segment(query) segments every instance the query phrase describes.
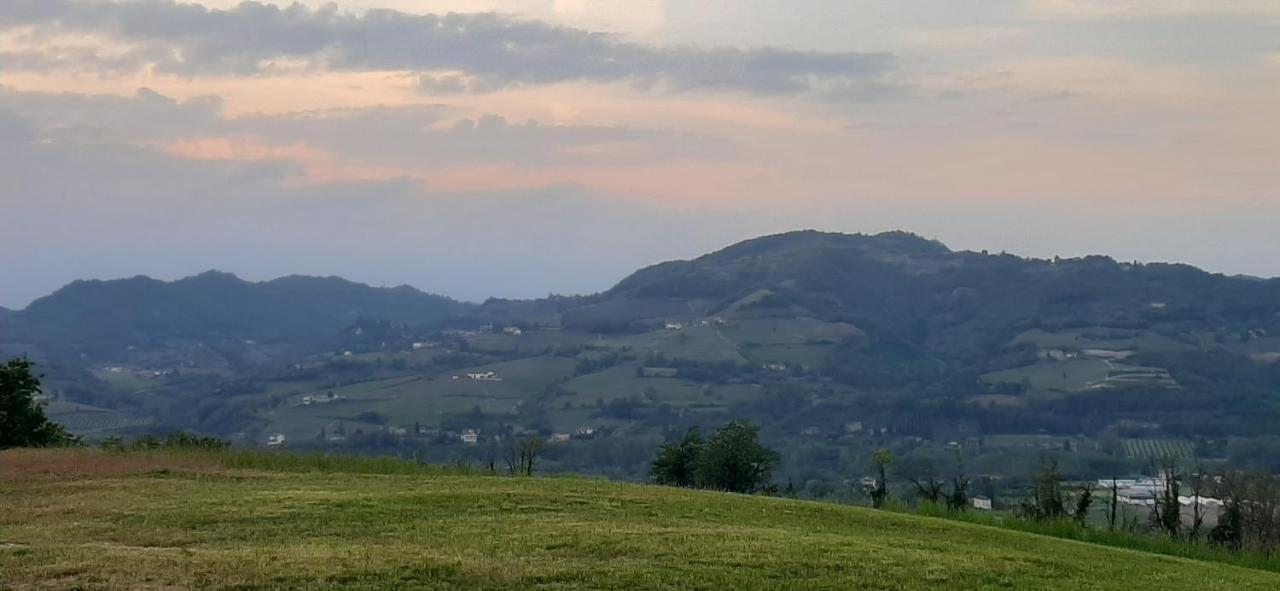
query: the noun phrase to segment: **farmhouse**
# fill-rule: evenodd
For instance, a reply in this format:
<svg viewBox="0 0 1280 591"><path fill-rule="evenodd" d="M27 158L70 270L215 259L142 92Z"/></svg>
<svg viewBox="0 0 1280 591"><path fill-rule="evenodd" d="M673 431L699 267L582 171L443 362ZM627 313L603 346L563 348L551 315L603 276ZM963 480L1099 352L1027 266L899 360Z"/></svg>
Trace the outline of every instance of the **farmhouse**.
<svg viewBox="0 0 1280 591"><path fill-rule="evenodd" d="M310 395L303 396L302 404L307 406L315 404L331 403L339 400L340 396L330 392L320 394Z"/></svg>
<svg viewBox="0 0 1280 591"><path fill-rule="evenodd" d="M972 498L972 505L975 509L989 511L993 509L993 503L991 499L985 496L979 495Z"/></svg>

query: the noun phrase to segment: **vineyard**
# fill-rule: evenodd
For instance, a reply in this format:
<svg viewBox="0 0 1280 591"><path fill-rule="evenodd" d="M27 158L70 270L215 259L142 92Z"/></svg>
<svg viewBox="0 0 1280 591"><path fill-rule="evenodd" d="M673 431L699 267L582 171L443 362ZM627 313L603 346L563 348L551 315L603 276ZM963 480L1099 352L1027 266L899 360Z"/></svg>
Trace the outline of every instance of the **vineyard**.
<svg viewBox="0 0 1280 591"><path fill-rule="evenodd" d="M67 430L78 435L88 435L148 426L152 423L153 419L146 417L135 417L112 411L74 411L50 415L50 419L65 426Z"/></svg>
<svg viewBox="0 0 1280 591"><path fill-rule="evenodd" d="M1127 439L1123 442L1126 457L1137 459L1146 459L1153 458L1157 459L1170 458L1184 459L1193 457L1195 453L1193 444L1189 441L1172 439Z"/></svg>

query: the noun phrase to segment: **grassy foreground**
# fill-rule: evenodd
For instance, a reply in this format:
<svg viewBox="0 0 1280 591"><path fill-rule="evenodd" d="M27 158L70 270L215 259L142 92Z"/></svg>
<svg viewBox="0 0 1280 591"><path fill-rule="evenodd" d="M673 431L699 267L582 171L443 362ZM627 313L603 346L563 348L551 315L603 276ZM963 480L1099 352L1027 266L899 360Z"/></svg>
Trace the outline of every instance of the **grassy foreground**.
<svg viewBox="0 0 1280 591"><path fill-rule="evenodd" d="M186 588L277 589L521 589L1059 589L1064 590L1158 588L1162 591L1280 589L1280 574L1104 547L957 522L820 503L709 493L572 478L511 478L458 475L442 470L381 474L339 462L319 463L306 459L266 462L214 453L108 453L91 450L20 450L0 453L0 589L163 589Z"/></svg>

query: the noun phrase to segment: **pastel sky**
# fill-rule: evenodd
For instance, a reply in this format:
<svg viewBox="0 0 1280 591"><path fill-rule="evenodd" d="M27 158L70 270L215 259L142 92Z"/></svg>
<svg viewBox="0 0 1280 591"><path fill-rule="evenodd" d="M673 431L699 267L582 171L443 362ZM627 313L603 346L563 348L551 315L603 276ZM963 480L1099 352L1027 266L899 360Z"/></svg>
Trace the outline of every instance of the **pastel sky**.
<svg viewBox="0 0 1280 591"><path fill-rule="evenodd" d="M337 3L143 0L1 0L0 5L0 253L0 305L17 308L73 279L147 275L172 279L214 267L256 280L289 274L339 275L377 285L402 284L470 300L599 291L641 265L697 255L755 235L801 228L854 232L910 230L961 249L1005 250L1031 256L1106 254L1125 260L1189 262L1216 272L1280 276L1280 2L1273 0L351 0Z"/></svg>

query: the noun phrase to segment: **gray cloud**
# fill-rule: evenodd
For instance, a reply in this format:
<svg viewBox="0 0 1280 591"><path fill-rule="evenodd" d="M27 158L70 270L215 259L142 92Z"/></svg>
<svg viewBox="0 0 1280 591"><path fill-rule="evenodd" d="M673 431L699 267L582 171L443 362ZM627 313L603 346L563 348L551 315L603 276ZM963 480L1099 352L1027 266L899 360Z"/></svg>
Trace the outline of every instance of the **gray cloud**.
<svg viewBox="0 0 1280 591"><path fill-rule="evenodd" d="M676 160L724 160L736 155L736 146L726 139L687 132L619 126L579 126L543 124L533 119L515 123L495 114L459 119L455 108L447 105L414 105L338 109L224 119L220 114L222 103L216 96L199 97L180 102L144 88L132 96L61 94L7 90L0 85L0 108L19 113L41 138L84 143L164 143L200 136L251 136L276 145L303 143L341 155L346 160L384 165L417 167L463 163L511 163L525 166L623 164Z"/></svg>
<svg viewBox="0 0 1280 591"><path fill-rule="evenodd" d="M886 73L892 66L892 56L875 53L824 53L772 48L753 49L677 47L656 47L627 42L615 36L493 14L412 15L388 10L372 10L360 16L342 12L334 6L314 10L298 5L282 8L249 1L227 11L164 0L117 2L86 0L7 0L0 4L0 26L35 26L48 31L100 33L146 46L130 53L139 68L149 63L160 70L186 75L258 73L265 68L264 61L285 58L322 62L325 68L356 71L386 69L431 72L458 70L465 76L428 74L420 78L425 89L483 91L515 86L577 81L626 81L673 90L726 90L768 95L803 93L819 80L869 78Z"/></svg>
<svg viewBox="0 0 1280 591"><path fill-rule="evenodd" d="M533 166L565 164L630 164L681 159L692 160L713 160L731 158L735 152L733 144L723 139L691 133L615 126L581 126L545 125L535 120L512 122L493 114L449 122L449 109L426 107L378 107L238 119L228 125L230 129L254 133L278 141L299 141L380 163L417 166L463 162L514 163Z"/></svg>
<svg viewBox="0 0 1280 591"><path fill-rule="evenodd" d="M180 102L145 88L140 89L132 96L98 95L17 91L0 85L0 107L19 114L45 138L89 142L168 141L194 134L208 133L226 124L219 114L223 103L215 96L205 96Z"/></svg>

